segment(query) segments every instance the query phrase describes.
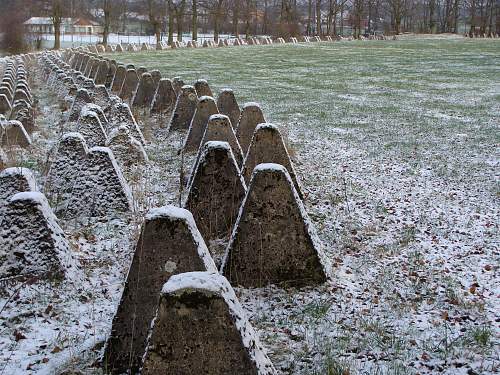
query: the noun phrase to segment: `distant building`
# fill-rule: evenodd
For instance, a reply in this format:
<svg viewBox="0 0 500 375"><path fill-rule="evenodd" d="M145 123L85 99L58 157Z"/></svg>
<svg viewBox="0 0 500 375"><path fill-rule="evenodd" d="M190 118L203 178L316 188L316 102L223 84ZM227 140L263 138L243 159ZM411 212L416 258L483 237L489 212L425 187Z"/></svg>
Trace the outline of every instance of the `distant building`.
<svg viewBox="0 0 500 375"><path fill-rule="evenodd" d="M81 18L76 19L70 18L63 18L61 24L61 34L95 35L103 33L103 27L99 25L99 23ZM28 33L35 34L54 34L54 28L52 18L48 17L33 17L23 23Z"/></svg>

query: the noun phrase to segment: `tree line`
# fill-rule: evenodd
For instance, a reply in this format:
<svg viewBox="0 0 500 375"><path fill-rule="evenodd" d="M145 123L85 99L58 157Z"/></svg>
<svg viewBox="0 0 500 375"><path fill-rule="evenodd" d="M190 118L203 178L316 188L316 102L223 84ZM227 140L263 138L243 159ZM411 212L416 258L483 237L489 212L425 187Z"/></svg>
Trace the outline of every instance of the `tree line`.
<svg viewBox="0 0 500 375"><path fill-rule="evenodd" d="M155 35L158 42L164 38L171 44L175 38L181 40L183 34L189 33L193 40L197 40L199 31L211 34L216 42L221 34L247 38L253 35L267 35L287 38L291 36L306 35L332 36L349 34L355 37L372 33L399 34L405 32L430 33L467 33L471 35L491 35L500 33L500 2L496 0L1 0L0 5L0 19L5 39L19 30L22 21L32 16L44 16L52 18L56 39L55 46L59 47L59 38L62 20L66 17L96 19L103 25L102 41L105 45L111 32L130 32L129 27L132 19L138 19L145 24L145 31Z"/></svg>

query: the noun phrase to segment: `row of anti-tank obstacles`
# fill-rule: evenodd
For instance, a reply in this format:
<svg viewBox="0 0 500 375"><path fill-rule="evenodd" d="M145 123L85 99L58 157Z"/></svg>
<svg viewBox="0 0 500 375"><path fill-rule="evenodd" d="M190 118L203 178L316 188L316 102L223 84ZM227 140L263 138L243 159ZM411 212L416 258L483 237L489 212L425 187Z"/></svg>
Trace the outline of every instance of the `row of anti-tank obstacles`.
<svg viewBox="0 0 500 375"><path fill-rule="evenodd" d="M119 373L130 369L149 374L166 372L179 374L212 373L272 374L276 373L242 311L229 283L246 287L256 287L285 282L300 285L316 284L326 281L326 263L322 248L301 201L301 189L278 127L266 123L260 107L254 103L248 103L240 110L231 90L224 90L219 97L220 108L225 106L227 115L219 114L219 108L212 96L200 95L194 87L183 85L177 96L169 123L169 130L188 129L182 152L198 154L188 182L188 194L183 206L192 212L172 206L151 210L146 217L103 359L103 366L108 372ZM86 188L73 195L85 194L92 186L111 180L116 182L107 185L98 193L119 196L101 215L120 210L112 206L128 200L123 198L126 184L111 151L99 146L85 151L85 142L97 142L107 119L118 105L127 106L111 95L107 112L93 103L95 89L71 65L75 62L73 50L61 56L49 53L37 57L49 84L60 97L74 96L67 123L77 122L75 130L82 132L65 134L59 143L56 161L50 171L68 170L91 171ZM5 216L0 228L18 228L11 225L13 220L26 220L26 206L41 217L39 231L46 234L47 271L57 269L63 276L67 267L75 267L66 250L64 236L42 194L33 192L33 180L26 170L9 170L2 173L0 184L5 187L14 175L19 180L25 180L26 192L17 194L16 188L11 188ZM204 242L228 236L229 240L219 269ZM137 124L127 115L127 130L138 129ZM26 249L26 255L37 245L32 242ZM199 91L211 90L204 81ZM8 233L5 238L17 238L16 233ZM54 178L57 186L65 178ZM234 128L230 117L238 119ZM93 197L88 195L84 201L92 201ZM133 97L139 92L139 82ZM76 215L86 212L78 209Z"/></svg>
<svg viewBox="0 0 500 375"><path fill-rule="evenodd" d="M140 44L128 43L109 44L105 45L101 44L87 46L85 49L90 52L98 54L102 53L127 52L142 52L154 50L162 50L182 48L206 48L255 45L266 45L292 43L290 44L320 42L329 42L347 40L354 40L354 37L332 36L327 35L325 36L309 36L291 37L286 40L282 37L272 38L265 36L260 37L238 38L221 38L217 41L205 39L202 43L195 40L190 40L186 42L177 41L173 41L170 45L163 41L156 44L151 44L144 42ZM388 38L383 35L371 35L367 37L359 36L359 40L385 40Z"/></svg>
<svg viewBox="0 0 500 375"><path fill-rule="evenodd" d="M28 77L28 73L25 66L25 62L22 56L17 56L13 58L9 57L0 62L0 75L1 79L0 84L0 169L4 168L9 162L8 157L3 149L16 146L27 147L31 144L31 139L29 135L34 129L34 118L33 101Z"/></svg>

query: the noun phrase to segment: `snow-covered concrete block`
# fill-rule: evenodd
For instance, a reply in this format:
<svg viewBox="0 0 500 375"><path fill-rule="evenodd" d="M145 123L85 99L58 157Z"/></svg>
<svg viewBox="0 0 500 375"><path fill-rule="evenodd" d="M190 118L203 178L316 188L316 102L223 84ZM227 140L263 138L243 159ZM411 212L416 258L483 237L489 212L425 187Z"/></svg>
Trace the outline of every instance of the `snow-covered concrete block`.
<svg viewBox="0 0 500 375"><path fill-rule="evenodd" d="M145 140L143 135L133 115L129 106L126 103L118 102L111 106L108 117L109 131L110 131L124 125L128 127L132 136L143 144L145 144Z"/></svg>
<svg viewBox="0 0 500 375"><path fill-rule="evenodd" d="M111 86L111 91L115 93L119 93L120 91L126 76L126 70L125 66L121 65L118 65Z"/></svg>
<svg viewBox="0 0 500 375"><path fill-rule="evenodd" d="M152 115L157 114L163 115L167 113L171 113L173 111L176 101L176 94L172 84L171 80L166 78L162 78L159 82L152 104L150 112Z"/></svg>
<svg viewBox="0 0 500 375"><path fill-rule="evenodd" d="M0 145L8 147L11 146L18 146L24 148L31 146L32 142L30 137L24 128L21 122L16 120L11 120L0 126Z"/></svg>
<svg viewBox="0 0 500 375"><path fill-rule="evenodd" d="M106 82L107 77L109 69L109 63L108 61L103 59L99 62L95 76L95 81L96 85L104 85Z"/></svg>
<svg viewBox="0 0 500 375"><path fill-rule="evenodd" d="M246 155L254 132L257 125L261 123L265 123L265 119L262 111L259 104L250 102L244 104L241 113L236 129L236 134L239 142L244 154Z"/></svg>
<svg viewBox="0 0 500 375"><path fill-rule="evenodd" d="M227 142L231 147L235 159L240 169L243 162L243 154L240 146L230 122L229 117L221 114L210 115L200 146L203 146L206 142L213 141L218 141Z"/></svg>
<svg viewBox="0 0 500 375"><path fill-rule="evenodd" d="M148 162L148 158L143 146L140 141L131 136L129 128L124 125L122 125L112 131L109 135L109 139L106 144L112 151L120 166L124 172L129 172L130 168Z"/></svg>
<svg viewBox="0 0 500 375"><path fill-rule="evenodd" d="M223 238L227 239L230 235L238 214L240 206L246 192L246 186L235 160L230 145L226 142L209 141L203 146L190 184L186 201L184 206L192 212L203 238L208 241Z"/></svg>
<svg viewBox="0 0 500 375"><path fill-rule="evenodd" d="M217 272L215 265L189 211L173 206L167 206L150 210L146 216L129 271L120 303L112 324L111 334L106 346L103 362L109 372L119 374L131 369L131 373L136 373L140 365L145 349L148 332L151 322L156 312L158 297L164 284L172 275L184 272L195 271L206 271Z"/></svg>
<svg viewBox="0 0 500 375"><path fill-rule="evenodd" d="M103 110L103 111L107 112L111 104L110 96L108 91L105 85L96 85L94 89L93 90L93 94L92 98L95 104L99 105Z"/></svg>
<svg viewBox="0 0 500 375"><path fill-rule="evenodd" d="M197 106L190 124L189 129L184 142L183 148L183 152L189 153L190 152L197 152L199 148L210 116L219 113L217 107L215 100L210 96L201 96L198 100Z"/></svg>
<svg viewBox="0 0 500 375"><path fill-rule="evenodd" d="M286 168L292 179L295 188L301 199L303 199L302 189L281 134L277 126L269 123L259 124L256 128L250 145L243 164L242 173L247 183L249 182L255 167L259 164L264 163L273 163L282 165Z"/></svg>
<svg viewBox="0 0 500 375"><path fill-rule="evenodd" d="M275 370L238 300L229 282L222 276L217 273L201 272L190 272L172 276L161 290L159 305L152 326L142 370L142 375L165 374L227 374L250 375L268 375L277 374Z"/></svg>
<svg viewBox="0 0 500 375"><path fill-rule="evenodd" d="M31 170L27 168L17 167L13 167L2 170L0 173L0 206L6 204L9 198L20 192L28 192L37 190L36 181Z"/></svg>
<svg viewBox="0 0 500 375"><path fill-rule="evenodd" d="M51 209L44 195L38 192L20 192L10 198L0 218L0 277L23 276L38 276L47 279L61 279L69 275L74 274L77 268L76 263L72 257L70 246Z"/></svg>
<svg viewBox="0 0 500 375"><path fill-rule="evenodd" d="M119 95L122 100L127 101L131 99L136 89L139 82L139 78L137 72L133 69L128 69L126 73L125 78L120 91Z"/></svg>
<svg viewBox="0 0 500 375"><path fill-rule="evenodd" d="M179 95L183 86L185 85L184 81L179 77L176 77L172 78L172 84L176 93L176 95Z"/></svg>
<svg viewBox="0 0 500 375"><path fill-rule="evenodd" d="M100 146L105 146L107 141L107 137L106 132L98 116L94 111L88 110L88 107L84 107L82 110L76 126L76 131L81 134L85 138L86 142L89 147Z"/></svg>
<svg viewBox="0 0 500 375"><path fill-rule="evenodd" d="M194 87L199 98L203 96L208 96L213 97L213 94L211 89L207 81L203 79L199 79L195 82Z"/></svg>
<svg viewBox="0 0 500 375"><path fill-rule="evenodd" d="M326 281L326 273L323 265L324 255L321 243L298 195L288 172L284 166L270 163L268 164L259 164L254 170L247 193L242 205L223 261L222 272L233 284L248 287L260 287L270 284L287 283L295 285L317 284Z"/></svg>
<svg viewBox="0 0 500 375"><path fill-rule="evenodd" d="M217 106L221 114L228 116L231 122L232 127L236 128L241 112L240 108L236 100L233 90L226 88L221 91L217 99Z"/></svg>
<svg viewBox="0 0 500 375"><path fill-rule="evenodd" d="M0 93L0 114L8 115L9 114L11 110L11 106L10 101L6 94L2 93L1 95Z"/></svg>
<svg viewBox="0 0 500 375"><path fill-rule="evenodd" d="M50 193L50 198L54 201L59 202L59 205L64 207L68 204L67 200L73 199L73 191L77 184L85 164L88 152L88 148L84 138L80 133L65 133L58 143L55 155L47 174L45 187Z"/></svg>
<svg viewBox="0 0 500 375"><path fill-rule="evenodd" d="M192 119L196 110L198 99L196 92L193 86L183 85L181 90L177 97L176 103L168 127L169 131L178 130L184 130L189 128Z"/></svg>
<svg viewBox="0 0 500 375"><path fill-rule="evenodd" d="M139 83L135 92L132 99L132 107L136 108L149 108L154 97L155 93L155 83L150 73L143 73L140 79Z"/></svg>
<svg viewBox="0 0 500 375"><path fill-rule="evenodd" d="M92 100L88 91L88 90L82 88L78 90L75 97L73 101L73 103L69 112L68 121L71 122L76 122L80 116L80 113L85 104L90 103L92 103Z"/></svg>

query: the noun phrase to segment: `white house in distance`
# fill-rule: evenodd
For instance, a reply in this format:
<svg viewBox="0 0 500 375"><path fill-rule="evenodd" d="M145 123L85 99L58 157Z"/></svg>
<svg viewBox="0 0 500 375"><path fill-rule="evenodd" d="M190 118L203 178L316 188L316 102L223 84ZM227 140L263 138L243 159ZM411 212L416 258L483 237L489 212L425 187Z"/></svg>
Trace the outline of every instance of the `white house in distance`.
<svg viewBox="0 0 500 375"><path fill-rule="evenodd" d="M61 33L64 34L93 35L101 34L103 31L103 27L96 22L80 18L76 19L70 18L63 18L61 25ZM28 33L35 34L54 34L53 20L49 17L33 17L24 22L25 27Z"/></svg>

